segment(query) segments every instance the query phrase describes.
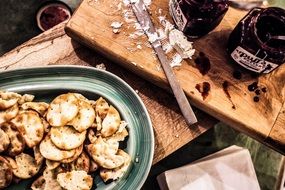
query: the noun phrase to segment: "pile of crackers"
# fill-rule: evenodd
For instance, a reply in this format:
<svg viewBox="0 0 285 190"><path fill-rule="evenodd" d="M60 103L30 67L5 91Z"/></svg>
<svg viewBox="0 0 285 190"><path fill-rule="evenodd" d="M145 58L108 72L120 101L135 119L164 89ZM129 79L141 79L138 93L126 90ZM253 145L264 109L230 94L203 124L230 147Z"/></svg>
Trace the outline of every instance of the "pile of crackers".
<svg viewBox="0 0 285 190"><path fill-rule="evenodd" d="M128 134L127 123L121 119L120 114L116 108L111 105L102 97L96 100L90 100L78 93L67 93L59 95L53 99L51 103L41 102L34 102L34 95L26 94L22 95L12 92L0 91L0 190L6 187L13 183L18 183L22 180L32 178L36 178L31 187L34 190L59 190L63 189L72 190L84 190L91 189L93 185L93 179L91 174L98 170L103 181L116 180L123 176L128 169L131 162L131 157L123 150L119 148L120 142L125 141Z"/></svg>

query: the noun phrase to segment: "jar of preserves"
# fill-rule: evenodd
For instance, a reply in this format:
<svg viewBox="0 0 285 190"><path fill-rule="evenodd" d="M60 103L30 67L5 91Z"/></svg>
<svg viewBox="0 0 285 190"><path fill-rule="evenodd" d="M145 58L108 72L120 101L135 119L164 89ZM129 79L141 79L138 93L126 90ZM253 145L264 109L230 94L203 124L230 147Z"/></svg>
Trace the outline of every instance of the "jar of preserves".
<svg viewBox="0 0 285 190"><path fill-rule="evenodd" d="M182 31L187 37L192 38L197 38L202 36L208 33L216 27L220 23L228 9L228 0L170 0L169 5L170 13L178 29Z"/></svg>
<svg viewBox="0 0 285 190"><path fill-rule="evenodd" d="M273 7L267 8L254 8L242 19L240 21L231 33L229 37L227 46L228 52L233 61L243 67L255 73L268 73L272 71L285 62L285 10L281 8Z"/></svg>

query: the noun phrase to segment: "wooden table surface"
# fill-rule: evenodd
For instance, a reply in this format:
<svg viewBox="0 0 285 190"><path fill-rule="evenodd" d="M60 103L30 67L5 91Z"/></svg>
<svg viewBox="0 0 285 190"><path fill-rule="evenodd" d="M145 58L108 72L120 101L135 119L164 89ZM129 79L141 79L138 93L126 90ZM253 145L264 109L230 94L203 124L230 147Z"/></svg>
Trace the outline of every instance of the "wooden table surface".
<svg viewBox="0 0 285 190"><path fill-rule="evenodd" d="M164 90L163 90L122 68L116 64L104 58L93 51L79 44L66 35L64 29L65 23L62 23L32 39L0 57L0 70L2 71L30 67L52 65L76 65L95 66L104 63L106 70L116 74L129 84L132 88L136 90L146 106L152 121L155 137L155 153L153 163L154 164L161 160L209 129L217 123L217 120L201 111L194 109L199 121L198 126L188 127L186 124L181 114L177 104L173 96Z"/></svg>

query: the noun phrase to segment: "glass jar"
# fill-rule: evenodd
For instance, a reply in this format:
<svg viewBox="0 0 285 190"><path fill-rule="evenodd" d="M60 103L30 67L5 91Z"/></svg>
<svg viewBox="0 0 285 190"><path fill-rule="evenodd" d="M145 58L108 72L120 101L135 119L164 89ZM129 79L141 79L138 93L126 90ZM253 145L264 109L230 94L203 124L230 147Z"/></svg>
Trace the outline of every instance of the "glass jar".
<svg viewBox="0 0 285 190"><path fill-rule="evenodd" d="M268 73L272 71L285 62L285 10L281 8L274 7L264 8L255 8L250 11L238 24L229 36L227 48L230 55L233 61L246 69L256 73Z"/></svg>
<svg viewBox="0 0 285 190"><path fill-rule="evenodd" d="M202 36L208 33L216 27L220 23L228 9L228 0L170 0L169 5L170 13L178 29L182 31L187 37L192 38L197 38Z"/></svg>

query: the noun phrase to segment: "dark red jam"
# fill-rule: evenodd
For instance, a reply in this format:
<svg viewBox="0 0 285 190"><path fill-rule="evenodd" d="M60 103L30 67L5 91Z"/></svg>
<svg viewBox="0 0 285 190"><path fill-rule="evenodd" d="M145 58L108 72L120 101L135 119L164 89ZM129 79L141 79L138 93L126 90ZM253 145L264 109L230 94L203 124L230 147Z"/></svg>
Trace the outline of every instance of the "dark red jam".
<svg viewBox="0 0 285 190"><path fill-rule="evenodd" d="M204 82L202 83L196 84L195 88L200 92L203 98L204 101L208 96L211 88L211 87L209 83L208 82Z"/></svg>
<svg viewBox="0 0 285 190"><path fill-rule="evenodd" d="M228 51L233 61L237 63L244 68L251 71L255 73L268 73L272 71L285 62L285 10L280 8L274 7L264 9L260 8L255 8L250 11L238 24L232 32L228 40Z"/></svg>
<svg viewBox="0 0 285 190"><path fill-rule="evenodd" d="M211 67L211 64L209 58L202 52L200 52L198 57L194 60L196 64L196 66L201 74L204 75L206 75L209 71Z"/></svg>
<svg viewBox="0 0 285 190"><path fill-rule="evenodd" d="M220 23L228 9L228 0L174 0L170 0L169 9L170 7L170 13L175 23L179 30L183 31L186 36L190 38L195 38L200 37L208 33L216 27Z"/></svg>
<svg viewBox="0 0 285 190"><path fill-rule="evenodd" d="M47 30L60 23L70 18L70 10L63 5L59 4L51 4L51 5L44 6L42 11L40 14L39 20L41 28L44 30Z"/></svg>

